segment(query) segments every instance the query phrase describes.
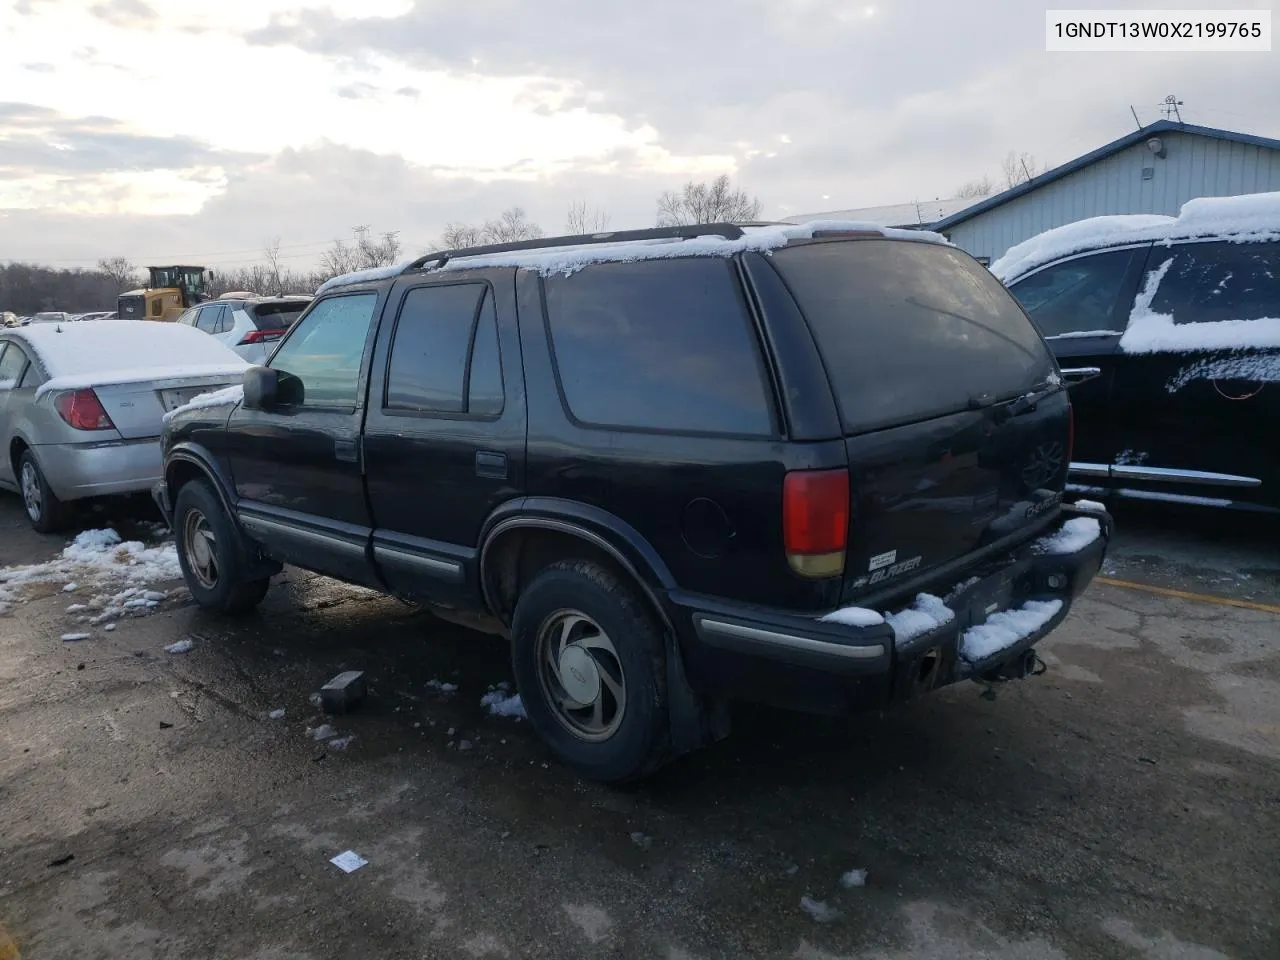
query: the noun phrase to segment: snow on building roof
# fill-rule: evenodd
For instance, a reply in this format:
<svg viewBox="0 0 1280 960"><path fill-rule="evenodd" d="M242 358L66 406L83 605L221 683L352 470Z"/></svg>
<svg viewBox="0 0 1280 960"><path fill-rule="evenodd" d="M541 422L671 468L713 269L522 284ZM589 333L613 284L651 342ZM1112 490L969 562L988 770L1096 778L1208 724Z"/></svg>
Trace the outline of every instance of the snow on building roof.
<svg viewBox="0 0 1280 960"><path fill-rule="evenodd" d="M869 232L891 238L945 244L949 243L942 235L923 230L902 230L864 221L817 220L800 224L787 223L742 227L742 237L731 240L714 234L687 238L652 238L614 242L582 243L556 247L519 248L491 253L453 256L436 269L445 272L493 267L514 267L534 270L544 276L559 274L569 275L589 264L605 262L627 262L695 256L729 256L748 251L767 253L793 240L808 239L821 232ZM317 296L337 287L386 279L414 269L412 263L363 271L333 278L317 289Z"/></svg>
<svg viewBox="0 0 1280 960"><path fill-rule="evenodd" d="M1150 242L1170 243L1176 240L1219 236L1237 241L1280 240L1280 192L1237 196L1198 198L1184 204L1178 217L1151 215L1102 216L1079 221L1049 230L1012 247L989 268L996 277L1007 283L1051 261L1080 252L1133 243Z"/></svg>
<svg viewBox="0 0 1280 960"><path fill-rule="evenodd" d="M886 227L904 227L929 226L974 204L983 198L958 198L954 199L943 199L806 214L785 218L786 222L799 224L819 220L843 220L875 223Z"/></svg>

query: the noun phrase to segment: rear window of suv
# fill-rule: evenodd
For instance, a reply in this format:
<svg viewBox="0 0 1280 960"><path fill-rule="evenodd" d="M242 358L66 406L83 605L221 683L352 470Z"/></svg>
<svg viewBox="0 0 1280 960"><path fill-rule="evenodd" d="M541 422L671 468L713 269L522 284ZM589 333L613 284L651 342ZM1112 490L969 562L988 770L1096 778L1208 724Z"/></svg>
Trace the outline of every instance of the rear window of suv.
<svg viewBox="0 0 1280 960"><path fill-rule="evenodd" d="M251 312L257 328L263 330L287 330L309 305L309 301L299 301L275 304L271 303L254 305Z"/></svg>
<svg viewBox="0 0 1280 960"><path fill-rule="evenodd" d="M772 260L807 318L832 383L846 431L860 432L926 419L967 408L971 399L986 396L998 399L1014 396L1042 382L1053 369L1051 357L1039 334L1007 289L983 267L957 249L928 242L879 239L805 242L776 251Z"/></svg>
<svg viewBox="0 0 1280 960"><path fill-rule="evenodd" d="M579 422L598 426L678 432L760 436L773 434L772 406L766 391L757 339L731 261L719 258L703 257L628 263L606 263L589 266L570 276L554 276L545 281L547 313L558 377L568 409Z"/></svg>

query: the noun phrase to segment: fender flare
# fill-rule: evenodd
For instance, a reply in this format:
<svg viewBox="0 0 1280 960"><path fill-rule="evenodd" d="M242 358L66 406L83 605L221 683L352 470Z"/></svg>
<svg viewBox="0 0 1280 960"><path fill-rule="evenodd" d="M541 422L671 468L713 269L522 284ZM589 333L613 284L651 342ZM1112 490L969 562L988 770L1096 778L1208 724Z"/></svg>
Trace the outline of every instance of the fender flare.
<svg viewBox="0 0 1280 960"><path fill-rule="evenodd" d="M175 495L172 479L173 465L177 462L192 464L209 480L232 522L239 530L240 524L231 492L234 488L229 477L207 450L200 445L187 441L173 445L166 453L163 466L163 477L170 504L174 501Z"/></svg>

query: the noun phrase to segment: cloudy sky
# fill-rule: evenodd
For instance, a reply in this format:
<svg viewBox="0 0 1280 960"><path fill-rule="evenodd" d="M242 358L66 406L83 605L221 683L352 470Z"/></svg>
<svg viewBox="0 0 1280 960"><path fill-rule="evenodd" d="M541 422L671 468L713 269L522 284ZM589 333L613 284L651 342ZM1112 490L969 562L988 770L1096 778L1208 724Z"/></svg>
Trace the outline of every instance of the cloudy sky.
<svg viewBox="0 0 1280 960"><path fill-rule="evenodd" d="M561 231L569 203L579 199L608 212L612 228L652 225L656 197L664 190L726 171L762 202L765 217L951 196L960 183L986 172L998 178L1001 158L1013 148L1059 164L1133 129L1130 104L1150 123L1166 93L1180 96L1185 121L1280 137L1280 69L1280 54L1049 54L1044 51L1044 6L1027 0L666 0L158 0L2 0L0 21L0 259L88 266L100 256L123 255L141 263L186 260L214 266L253 261L267 238L278 236L291 266L310 267L324 247L359 224L399 232L408 253L428 249L449 221L480 221L518 203L549 232ZM1179 0L1127 0L1109 6L1173 8ZM1269 9L1267 0L1232 0L1231 7Z"/></svg>

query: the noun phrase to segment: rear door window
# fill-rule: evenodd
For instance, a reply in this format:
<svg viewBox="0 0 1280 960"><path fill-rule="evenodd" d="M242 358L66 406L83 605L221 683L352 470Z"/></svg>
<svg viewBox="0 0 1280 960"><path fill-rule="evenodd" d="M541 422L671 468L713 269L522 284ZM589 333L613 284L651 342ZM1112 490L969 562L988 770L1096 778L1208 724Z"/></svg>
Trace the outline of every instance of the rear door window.
<svg viewBox="0 0 1280 960"><path fill-rule="evenodd" d="M215 332L215 328L224 308L222 305L209 306L201 307L196 319L195 325L199 330L211 334Z"/></svg>
<svg viewBox="0 0 1280 960"><path fill-rule="evenodd" d="M831 381L845 430L854 433L930 418L967 408L973 400L1011 398L1043 382L1053 370L1053 361L1041 337L1008 290L986 269L958 249L929 242L878 239L807 242L776 251L772 260L808 320Z"/></svg>
<svg viewBox="0 0 1280 960"><path fill-rule="evenodd" d="M545 281L547 315L558 377L568 409L579 422L600 426L681 432L760 436L773 433L772 407L766 390L757 338L740 292L733 264L725 259L709 257L591 265L568 277L554 276Z"/></svg>
<svg viewBox="0 0 1280 960"><path fill-rule="evenodd" d="M1127 310L1118 309L1135 254L1135 250L1120 250L1093 254L1050 266L1016 282L1010 288L1046 339L1114 335L1123 332ZM1137 254L1145 255L1144 249Z"/></svg>
<svg viewBox="0 0 1280 960"><path fill-rule="evenodd" d="M1280 243L1236 243L1219 241L1179 245L1169 249L1157 247L1152 250L1148 263L1150 269L1161 269L1171 260L1151 302L1152 313L1171 315L1175 324L1200 323L1280 317Z"/></svg>

